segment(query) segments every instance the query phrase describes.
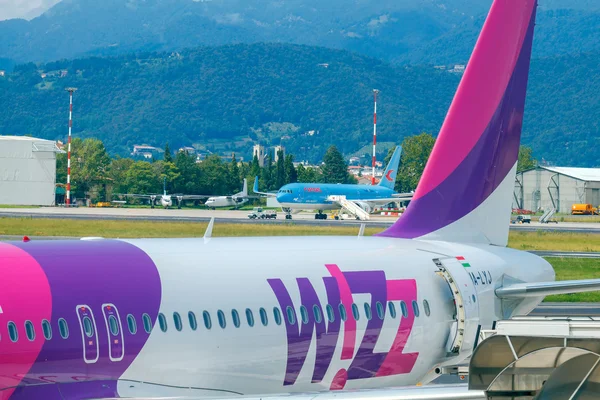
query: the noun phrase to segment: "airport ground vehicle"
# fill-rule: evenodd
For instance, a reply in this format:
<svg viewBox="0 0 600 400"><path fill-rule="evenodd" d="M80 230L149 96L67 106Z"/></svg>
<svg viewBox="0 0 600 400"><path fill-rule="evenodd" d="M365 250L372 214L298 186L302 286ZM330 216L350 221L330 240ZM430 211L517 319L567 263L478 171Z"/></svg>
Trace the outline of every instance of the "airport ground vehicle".
<svg viewBox="0 0 600 400"><path fill-rule="evenodd" d="M516 224L522 224L526 223L530 224L531 222L531 216L529 215L518 215L515 219L511 221L511 223Z"/></svg>
<svg viewBox="0 0 600 400"><path fill-rule="evenodd" d="M573 204L571 214L574 215L598 215L598 209L590 204Z"/></svg>
<svg viewBox="0 0 600 400"><path fill-rule="evenodd" d="M254 207L251 213L247 214L250 219L276 219L277 217L277 212L273 210L263 210L262 207Z"/></svg>

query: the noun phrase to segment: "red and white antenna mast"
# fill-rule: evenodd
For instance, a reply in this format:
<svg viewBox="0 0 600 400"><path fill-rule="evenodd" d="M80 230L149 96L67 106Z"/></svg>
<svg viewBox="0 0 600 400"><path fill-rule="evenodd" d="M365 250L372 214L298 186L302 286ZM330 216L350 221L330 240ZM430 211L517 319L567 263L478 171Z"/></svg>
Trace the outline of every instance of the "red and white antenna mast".
<svg viewBox="0 0 600 400"><path fill-rule="evenodd" d="M377 98L379 91L380 90L374 89L373 88L374 98L374 123L373 140L373 144L372 167L372 185L375 185L376 181L375 175L376 165L376 145L377 123Z"/></svg>
<svg viewBox="0 0 600 400"><path fill-rule="evenodd" d="M69 87L69 88L64 89L69 92L70 103L69 112L69 118L68 141L67 168L67 176L66 199L66 207L70 206L70 191L71 185L70 187L71 177L71 153L72 131L72 122L73 100L73 94L78 88Z"/></svg>

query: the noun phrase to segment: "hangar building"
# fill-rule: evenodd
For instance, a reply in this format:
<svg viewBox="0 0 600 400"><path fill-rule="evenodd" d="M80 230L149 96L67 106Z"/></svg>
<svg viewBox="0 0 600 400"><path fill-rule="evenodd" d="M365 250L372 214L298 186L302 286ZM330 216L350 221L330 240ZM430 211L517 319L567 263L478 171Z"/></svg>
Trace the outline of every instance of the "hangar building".
<svg viewBox="0 0 600 400"><path fill-rule="evenodd" d="M513 201L513 208L519 208L534 211L546 211L552 208L561 213L570 213L573 204L591 204L595 207L600 206L600 168L581 168L536 166L538 167L517 173Z"/></svg>
<svg viewBox="0 0 600 400"><path fill-rule="evenodd" d="M0 204L15 205L53 205L55 201L56 163L56 154L62 152L53 141L29 137L13 136L0 136Z"/></svg>

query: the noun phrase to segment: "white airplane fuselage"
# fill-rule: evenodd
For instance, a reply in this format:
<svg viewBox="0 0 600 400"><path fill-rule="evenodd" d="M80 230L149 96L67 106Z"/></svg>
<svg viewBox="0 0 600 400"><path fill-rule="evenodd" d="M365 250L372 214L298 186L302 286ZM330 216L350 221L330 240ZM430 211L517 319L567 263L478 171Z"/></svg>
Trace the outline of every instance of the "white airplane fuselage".
<svg viewBox="0 0 600 400"><path fill-rule="evenodd" d="M52 299L48 317L54 333L51 340L43 340L39 310L14 309L3 303L5 321L32 320L42 347L38 359L29 367L28 384L41 384L51 373L53 382L68 383L75 379L116 381L120 396L193 395L212 396L235 393L248 394L318 391L339 387L350 389L408 385L436 378L428 373L443 361L459 362L470 355L475 334L471 332L464 350L448 359L446 346L456 320L455 301L446 281L438 275L434 259L441 259L455 274L468 273L474 304L479 311L475 322L485 329L503 317L501 305L493 292L506 276L525 282L554 280L554 273L547 261L530 254L503 248L399 239L363 237L299 238L234 238L210 239L206 244L202 239L94 240L63 243L72 256L72 267L65 267L59 245L54 253L38 258L46 243L0 244L0 263L16 270L18 260L2 256L12 245L39 262L35 275L45 274ZM36 279L12 282L10 273L4 279L30 295ZM97 329L88 336L79 309L88 313ZM58 318L65 318L71 335L63 340L59 335ZM534 297L521 305L520 312L527 312L542 300ZM26 350L37 342L27 342L23 330L19 350ZM151 333L144 332L145 313L153 321ZM260 268L247 268L248 259L261 259ZM116 313L117 333L111 332L110 313ZM459 255L470 263L468 268L455 261ZM92 279L95 283L94 291L83 290ZM340 311L340 304L345 305L346 322ZM78 262L84 259L90 260L83 269ZM103 254L116 254L108 259L103 259ZM66 281L58 276L72 276ZM417 303L419 316L412 304Z"/></svg>
<svg viewBox="0 0 600 400"><path fill-rule="evenodd" d="M171 196L166 195L162 195L160 199L160 203L163 208L167 208L172 207L173 203Z"/></svg>
<svg viewBox="0 0 600 400"><path fill-rule="evenodd" d="M248 198L243 198L237 201L231 196L216 196L218 197L213 197L206 199L205 206L210 208L233 207L237 207L241 206L247 202L248 202Z"/></svg>

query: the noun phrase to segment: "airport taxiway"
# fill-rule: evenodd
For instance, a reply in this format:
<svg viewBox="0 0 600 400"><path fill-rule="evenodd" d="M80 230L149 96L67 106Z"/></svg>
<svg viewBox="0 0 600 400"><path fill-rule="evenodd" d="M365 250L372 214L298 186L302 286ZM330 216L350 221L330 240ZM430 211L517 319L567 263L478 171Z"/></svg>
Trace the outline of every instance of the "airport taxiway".
<svg viewBox="0 0 600 400"><path fill-rule="evenodd" d="M332 225L334 226L342 224L358 225L364 223L370 226L376 226L387 227L394 223L398 217L388 216L371 215L371 219L367 221L350 220L314 220L314 213L303 212L293 215L292 221L284 219L284 213L279 212L277 220L252 220L247 217L249 211L243 210L167 209L158 208L154 209L144 208L86 208L41 207L39 208L18 208L0 209L0 217L57 218L63 219L114 220L142 220L165 221L205 222L214 216L217 222L246 223L282 223ZM581 233L600 233L600 223L574 222L564 222L556 224L542 224L533 220L530 224L510 224L511 230L520 231L535 231L542 230Z"/></svg>

